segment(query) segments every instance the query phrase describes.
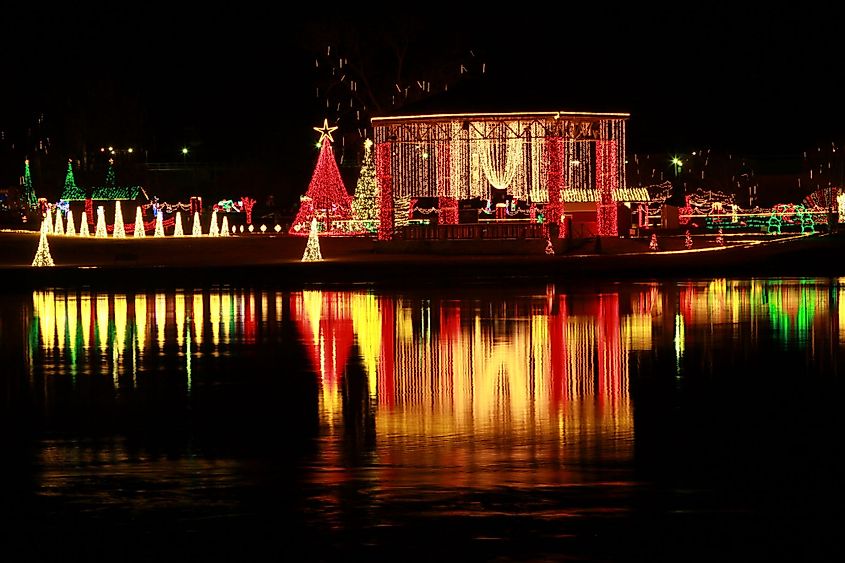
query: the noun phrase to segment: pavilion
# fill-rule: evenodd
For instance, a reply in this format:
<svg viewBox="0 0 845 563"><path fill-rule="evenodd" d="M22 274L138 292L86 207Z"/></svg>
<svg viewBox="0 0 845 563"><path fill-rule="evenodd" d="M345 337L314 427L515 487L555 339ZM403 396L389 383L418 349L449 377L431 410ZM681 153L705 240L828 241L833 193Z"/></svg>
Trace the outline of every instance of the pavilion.
<svg viewBox="0 0 845 563"><path fill-rule="evenodd" d="M439 209L438 225L459 225L461 201L476 198L489 201L513 198L532 207L530 223L539 215L544 232L557 237L567 236L567 223L574 219L584 223L593 222L595 235L616 237L621 231L617 213L623 202L637 199L641 194L628 194L625 179L625 126L630 114L563 111L540 111L464 113L421 113L373 118L377 180L380 193L380 218L379 239L393 238L395 231L394 202L403 198L436 198ZM567 214L568 202L579 202L577 215ZM594 213L584 215L584 202ZM452 233L466 230L452 228Z"/></svg>

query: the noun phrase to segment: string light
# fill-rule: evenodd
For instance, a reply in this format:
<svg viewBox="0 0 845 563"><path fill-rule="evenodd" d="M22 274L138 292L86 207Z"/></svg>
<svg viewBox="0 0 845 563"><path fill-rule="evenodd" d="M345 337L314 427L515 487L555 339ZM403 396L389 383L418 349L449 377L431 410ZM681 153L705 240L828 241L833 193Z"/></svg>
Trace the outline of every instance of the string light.
<svg viewBox="0 0 845 563"><path fill-rule="evenodd" d="M84 210L81 215L79 237L88 237L90 236L86 210L85 212Z"/></svg>
<svg viewBox="0 0 845 563"><path fill-rule="evenodd" d="M103 206L97 206L97 217L98 217L96 226L95 237L99 238L103 238L107 237L107 231Z"/></svg>
<svg viewBox="0 0 845 563"><path fill-rule="evenodd" d="M322 259L318 233L317 219L314 217L311 222L307 244L302 259L303 262L321 261Z"/></svg>
<svg viewBox="0 0 845 563"><path fill-rule="evenodd" d="M217 218L217 211L215 210L212 214L211 218L211 222L208 235L210 237L215 237L219 236L219 228Z"/></svg>
<svg viewBox="0 0 845 563"><path fill-rule="evenodd" d="M394 196L492 200L496 189L513 198L535 204L547 204L548 208L542 210L546 222L559 223L563 213L561 191L572 190L578 193L596 192L598 226L603 235L616 235L616 194L625 184L625 164L619 153L624 154L625 114L540 112L528 114L478 114L417 116L373 119L376 148L376 174L380 190L391 192L390 202ZM381 226L379 238L392 237L392 225ZM389 219L392 214L384 211L379 219Z"/></svg>
<svg viewBox="0 0 845 563"><path fill-rule="evenodd" d="M372 149L373 143L370 139L366 139L364 143L364 154L352 204L352 216L358 220L377 220L379 215L379 195L377 182L376 178L374 157Z"/></svg>
<svg viewBox="0 0 845 563"><path fill-rule="evenodd" d="M321 230L327 234L345 234L342 230L334 228L333 221L348 221L352 218L351 200L341 178L332 147L331 132L338 128L329 128L325 119L323 128L313 128L321 133L320 143L321 147L317 163L306 193L301 199L300 208L291 226L289 233L295 235L305 235L305 229L309 227L312 218L319 218L323 224Z"/></svg>
<svg viewBox="0 0 845 563"><path fill-rule="evenodd" d="M394 227L393 192L392 171L392 154L393 144L391 141L385 140L386 141L376 145L376 172L379 196L379 223L378 240L388 240L392 238Z"/></svg>
<svg viewBox="0 0 845 563"><path fill-rule="evenodd" d="M65 181L61 199L65 201L80 200L85 200L85 191L76 185L72 168L72 160L69 159Z"/></svg>
<svg viewBox="0 0 845 563"><path fill-rule="evenodd" d="M53 231L53 234L58 235L64 235L64 230L61 211L57 209L56 211L55 224Z"/></svg>
<svg viewBox="0 0 845 563"><path fill-rule="evenodd" d="M143 215L142 206L138 206L136 209L135 221L133 230L135 230L133 234L134 238L143 238L146 236Z"/></svg>
<svg viewBox="0 0 845 563"><path fill-rule="evenodd" d="M22 183L23 191L23 200L25 204L31 208L35 208L37 205L37 198L33 187L29 163L28 159L25 160L24 174Z"/></svg>
<svg viewBox="0 0 845 563"><path fill-rule="evenodd" d="M199 212L195 212L193 217L192 236L197 237L202 235L202 229L200 219Z"/></svg>
<svg viewBox="0 0 845 563"><path fill-rule="evenodd" d="M114 160L110 158L108 161L108 165L106 174L105 185L108 187L116 187L116 176L113 164Z"/></svg>
<svg viewBox="0 0 845 563"><path fill-rule="evenodd" d="M156 221L154 233L154 237L159 238L165 236L163 222L163 214L164 213L160 212L156 214Z"/></svg>
<svg viewBox="0 0 845 563"><path fill-rule="evenodd" d="M55 265L50 252L47 237L47 228L45 223L43 223L40 231L39 244L32 263L32 267L50 267Z"/></svg>
<svg viewBox="0 0 845 563"><path fill-rule="evenodd" d="M72 211L69 210L67 219L66 236L75 236L76 234L75 226Z"/></svg>
<svg viewBox="0 0 845 563"><path fill-rule="evenodd" d="M173 236L180 237L184 236L182 220L181 212L177 211L175 218L175 224Z"/></svg>
<svg viewBox="0 0 845 563"><path fill-rule="evenodd" d="M256 200L246 196L241 197L241 203L244 211L246 214L246 223L251 225L252 221L252 211Z"/></svg>
<svg viewBox="0 0 845 563"><path fill-rule="evenodd" d="M126 238L121 206L119 201L115 201L115 217L112 236L115 238Z"/></svg>

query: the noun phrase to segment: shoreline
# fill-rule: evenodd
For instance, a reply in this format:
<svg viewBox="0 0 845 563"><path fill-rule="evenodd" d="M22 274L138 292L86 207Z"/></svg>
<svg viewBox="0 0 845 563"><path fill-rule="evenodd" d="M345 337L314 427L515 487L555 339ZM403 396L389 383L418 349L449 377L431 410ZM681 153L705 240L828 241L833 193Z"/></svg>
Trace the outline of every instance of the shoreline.
<svg viewBox="0 0 845 563"><path fill-rule="evenodd" d="M845 236L838 234L794 236L739 241L724 247L702 246L688 250L640 251L648 240L604 239L597 253L593 243L581 241L582 249L570 245L568 253L545 255L543 240L468 241L462 246L460 241L425 241L421 253L408 252L410 240L383 244L369 239L320 239L325 260L318 262L300 262L306 241L303 237L249 237L133 239L104 239L48 236L56 267L35 268L22 261L37 248L37 235L0 232L0 290L9 291L51 287L191 288L224 285L269 285L293 288L316 285L409 287L423 285L484 285L625 279L649 280L681 277L770 276L805 277L845 275L845 266L836 259L845 247Z"/></svg>

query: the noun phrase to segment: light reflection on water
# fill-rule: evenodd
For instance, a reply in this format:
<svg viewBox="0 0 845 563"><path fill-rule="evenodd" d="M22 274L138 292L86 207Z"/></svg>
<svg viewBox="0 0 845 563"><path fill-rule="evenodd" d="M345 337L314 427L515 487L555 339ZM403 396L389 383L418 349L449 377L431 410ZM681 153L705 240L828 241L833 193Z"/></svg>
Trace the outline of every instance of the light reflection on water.
<svg viewBox="0 0 845 563"><path fill-rule="evenodd" d="M242 500L243 490L263 489L251 460L285 448L292 428L314 444L292 455L305 525L318 529L349 526L384 543L382 526L402 526L422 514L451 519L494 514L506 503L539 522L595 518L595 514L631 514L641 482L637 440L633 391L636 381L648 382L669 373L679 386L703 377L723 378L765 364L764 351L772 348L831 369L844 339L843 288L836 280L717 280L612 284L600 287L403 292L309 290L289 292L232 288L140 293L40 290L18 305L26 335L22 361L44 423L36 495L67 500L96 513L95 507L112 506L117 510L177 509L234 515L263 510ZM283 414L293 406L316 417L314 433ZM532 529L556 546L561 529L550 532L537 522ZM353 525L343 519L358 509L367 513ZM146 489L143 502L133 490Z"/></svg>

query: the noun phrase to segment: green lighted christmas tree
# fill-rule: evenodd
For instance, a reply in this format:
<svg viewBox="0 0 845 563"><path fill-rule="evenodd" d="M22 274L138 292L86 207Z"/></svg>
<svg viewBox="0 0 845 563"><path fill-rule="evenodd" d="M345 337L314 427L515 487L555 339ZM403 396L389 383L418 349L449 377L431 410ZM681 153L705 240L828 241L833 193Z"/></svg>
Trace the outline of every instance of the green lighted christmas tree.
<svg viewBox="0 0 845 563"><path fill-rule="evenodd" d="M47 239L47 223L42 223L39 241L39 245L32 263L32 266L37 267L53 266L55 265L50 253L49 246Z"/></svg>
<svg viewBox="0 0 845 563"><path fill-rule="evenodd" d="M23 191L22 195L24 203L31 208L37 207L37 199L34 190L30 171L29 160L25 159L25 167L22 185Z"/></svg>
<svg viewBox="0 0 845 563"><path fill-rule="evenodd" d="M113 164L113 159L109 159L109 163L107 169L105 183L106 187L113 188L116 186L116 177Z"/></svg>
<svg viewBox="0 0 845 563"><path fill-rule="evenodd" d="M61 199L65 201L78 200L85 200L85 193L75 182L72 167L72 162L69 158L68 165L64 187L62 194Z"/></svg>
<svg viewBox="0 0 845 563"><path fill-rule="evenodd" d="M364 143L364 156L360 173L356 187L352 207L353 218L360 220L377 220L379 217L379 193L375 170L375 166L372 148L373 142L368 138Z"/></svg>
<svg viewBox="0 0 845 563"><path fill-rule="evenodd" d="M318 232L317 220L315 216L311 221L308 241L302 260L303 262L316 261L321 261L322 257L320 247Z"/></svg>

